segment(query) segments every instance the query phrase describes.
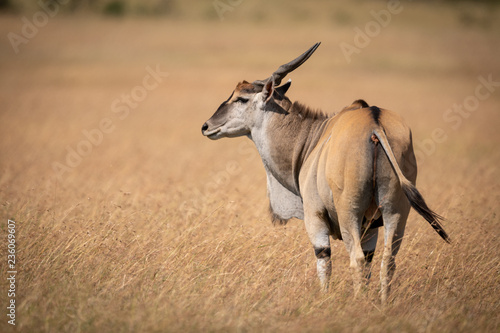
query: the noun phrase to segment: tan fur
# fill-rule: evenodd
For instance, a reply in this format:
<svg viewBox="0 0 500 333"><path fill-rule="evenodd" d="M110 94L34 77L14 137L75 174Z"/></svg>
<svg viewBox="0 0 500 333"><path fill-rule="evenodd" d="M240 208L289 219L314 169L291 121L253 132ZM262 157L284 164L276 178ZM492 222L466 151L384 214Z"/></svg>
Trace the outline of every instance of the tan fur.
<svg viewBox="0 0 500 333"><path fill-rule="evenodd" d="M244 81L241 82L236 86L235 91L236 95L239 94L249 94L256 93L260 90L252 84L244 80Z"/></svg>
<svg viewBox="0 0 500 333"><path fill-rule="evenodd" d="M399 250L411 204L421 215L425 217L444 239L448 237L438 222L439 216L429 209L415 187L417 171L410 129L397 113L371 106L362 100L356 101L332 117L314 111L275 92L271 84L260 86L243 81L237 85L232 98L222 104L212 118L203 125L202 132L213 139L229 136L247 135L254 141L264 164L268 181L268 193L273 220L282 223L293 217L305 220L306 230L317 255L317 268L322 287L326 290L331 272L330 251L330 237L343 240L350 257L350 261L356 293L369 276L371 259L377 242L378 232L369 226L369 221L382 217L385 238L381 272L381 296L383 303L387 299L389 287L395 267L394 259ZM242 103L240 96L249 100Z"/></svg>
<svg viewBox="0 0 500 333"><path fill-rule="evenodd" d="M364 100L360 99L355 101L351 104L352 105L346 106L343 110L343 111L348 110L352 110L364 108L369 107L369 106Z"/></svg>

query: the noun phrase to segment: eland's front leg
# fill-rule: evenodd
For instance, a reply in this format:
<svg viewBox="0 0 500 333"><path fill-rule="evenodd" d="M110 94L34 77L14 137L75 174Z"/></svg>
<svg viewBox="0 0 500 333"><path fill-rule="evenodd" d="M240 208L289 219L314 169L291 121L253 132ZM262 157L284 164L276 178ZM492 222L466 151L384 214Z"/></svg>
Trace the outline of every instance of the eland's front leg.
<svg viewBox="0 0 500 333"><path fill-rule="evenodd" d="M332 270L331 259L330 232L327 225L322 219L318 217L319 213L312 216L305 216L305 224L308 235L314 249L315 255L317 259L317 272L321 287L324 292L328 291L329 282Z"/></svg>
<svg viewBox="0 0 500 333"><path fill-rule="evenodd" d="M321 287L322 291L325 292L328 290L330 277L331 277L332 268L331 261L331 247L316 247L315 245L314 249L317 260L317 272Z"/></svg>

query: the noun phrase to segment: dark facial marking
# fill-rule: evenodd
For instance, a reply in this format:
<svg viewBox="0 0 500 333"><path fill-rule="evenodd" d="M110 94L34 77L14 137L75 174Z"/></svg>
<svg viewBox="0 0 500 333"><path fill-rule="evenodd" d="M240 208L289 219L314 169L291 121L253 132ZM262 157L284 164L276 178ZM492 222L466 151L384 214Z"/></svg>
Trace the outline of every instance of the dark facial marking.
<svg viewBox="0 0 500 333"><path fill-rule="evenodd" d="M236 103L237 102L244 104L248 102L250 100L247 98L243 97L239 97L236 99Z"/></svg>
<svg viewBox="0 0 500 333"><path fill-rule="evenodd" d="M213 115L210 119L213 123L217 124L221 123L221 119L224 119L226 111L226 107L229 101L230 101L234 94L234 91L233 91L229 98L220 105L217 109Z"/></svg>
<svg viewBox="0 0 500 333"><path fill-rule="evenodd" d="M227 100L222 103L219 107L220 108L224 105L228 103L230 101L234 94L234 89L233 91Z"/></svg>

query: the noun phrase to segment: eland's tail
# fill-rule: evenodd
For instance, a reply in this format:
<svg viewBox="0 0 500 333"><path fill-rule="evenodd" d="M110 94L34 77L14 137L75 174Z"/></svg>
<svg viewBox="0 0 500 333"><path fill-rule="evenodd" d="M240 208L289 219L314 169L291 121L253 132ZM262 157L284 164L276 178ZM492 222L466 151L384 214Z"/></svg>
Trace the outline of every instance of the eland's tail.
<svg viewBox="0 0 500 333"><path fill-rule="evenodd" d="M377 138L382 146L382 147L395 171L399 180L404 193L413 208L426 220L427 220L437 233L448 243L450 243L450 239L440 222L445 219L444 218L430 209L422 196L415 186L404 176L399 166L383 129L379 128L374 130L373 133Z"/></svg>

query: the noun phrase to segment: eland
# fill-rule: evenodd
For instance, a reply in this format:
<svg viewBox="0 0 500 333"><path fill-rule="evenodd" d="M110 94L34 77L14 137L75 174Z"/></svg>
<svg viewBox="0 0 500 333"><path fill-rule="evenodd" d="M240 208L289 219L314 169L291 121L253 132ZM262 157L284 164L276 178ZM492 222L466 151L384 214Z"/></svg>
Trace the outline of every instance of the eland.
<svg viewBox="0 0 500 333"><path fill-rule="evenodd" d="M317 259L317 272L322 290L327 291L331 270L331 255L330 238L342 240L349 254L355 295L369 279L371 264L376 247L379 227L384 227L384 245L380 275L380 295L382 303L386 302L391 281L396 267L395 258L400 248L411 206L426 220L445 241L449 243L449 237L440 222L443 218L430 209L415 186L417 174L416 159L413 151L411 130L397 113L369 105L363 100L358 100L331 117L291 100L285 95L291 84L291 80L280 86L282 79L305 62L315 51L321 43L317 43L304 53L292 61L279 67L268 79L251 82L243 81L238 84L228 99L222 103L213 115L202 127L202 134L212 140L228 137L246 136L253 141L260 155L267 174L267 189L273 222L283 224L292 218L304 220L305 227Z"/></svg>

